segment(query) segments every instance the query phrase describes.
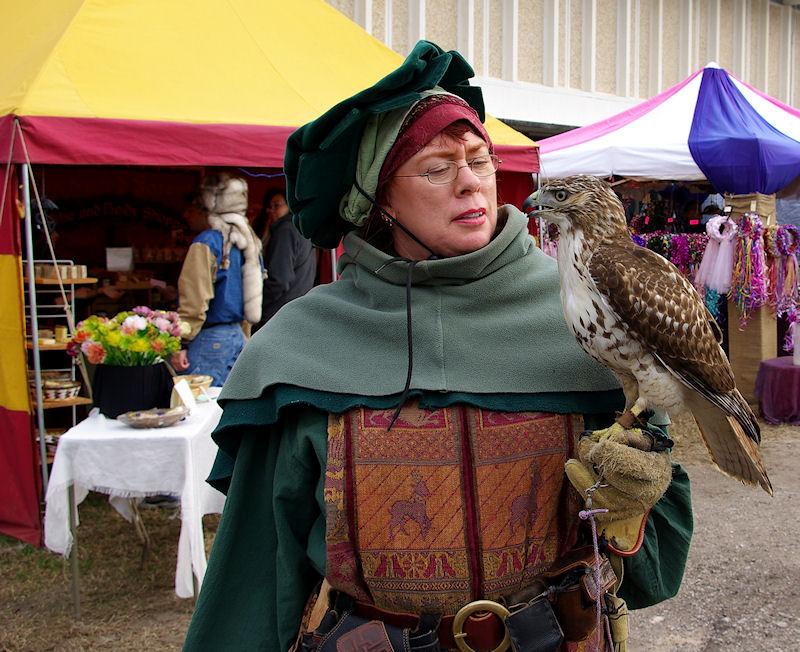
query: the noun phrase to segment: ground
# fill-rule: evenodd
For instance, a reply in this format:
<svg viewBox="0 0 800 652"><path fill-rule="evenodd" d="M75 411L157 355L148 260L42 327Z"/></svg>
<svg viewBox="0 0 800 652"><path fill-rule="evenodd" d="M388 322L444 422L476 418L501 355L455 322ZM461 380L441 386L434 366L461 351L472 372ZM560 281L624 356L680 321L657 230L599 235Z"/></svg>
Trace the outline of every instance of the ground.
<svg viewBox="0 0 800 652"><path fill-rule="evenodd" d="M714 652L725 650L768 650L772 652L787 652L798 649L800 637L800 559L797 554L797 542L800 535L800 483L795 465L800 447L800 428L762 426L762 451L775 493L774 497L722 477L710 464L702 445L683 419L680 423L684 432L675 455L685 462L692 484L695 531L684 580L679 594L668 602L632 613L632 634L630 650L649 652L673 650Z"/></svg>
<svg viewBox="0 0 800 652"><path fill-rule="evenodd" d="M794 462L800 449L800 428L763 426L763 452L775 492L775 498L721 476L713 467L688 420L680 419L671 432L677 441L675 455L688 469L692 482L696 529L683 586L676 597L660 605L632 613L629 650L649 652L680 650L685 652L759 649L774 652L797 650L800 637L800 557L795 553L800 532L799 484ZM149 509L143 515L152 539L151 557L141 566L141 550L133 528L115 513L100 494L92 494L80 507L80 563L82 578L82 618L76 622L71 611L69 568L59 556L0 537L0 652L179 650L191 615L192 601L177 599L173 590L179 522L172 511ZM217 516L204 519L209 543L218 522Z"/></svg>

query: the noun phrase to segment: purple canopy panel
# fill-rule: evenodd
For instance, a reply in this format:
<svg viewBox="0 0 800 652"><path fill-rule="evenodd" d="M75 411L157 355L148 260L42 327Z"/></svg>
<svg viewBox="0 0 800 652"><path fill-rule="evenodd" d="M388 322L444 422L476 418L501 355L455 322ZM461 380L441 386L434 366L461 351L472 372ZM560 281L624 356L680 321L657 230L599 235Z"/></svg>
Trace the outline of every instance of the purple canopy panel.
<svg viewBox="0 0 800 652"><path fill-rule="evenodd" d="M704 69L689 137L688 145L695 162L717 191L738 194L760 193L771 194L780 190L800 175L800 143L776 129L759 114L736 87L724 70L715 68Z"/></svg>

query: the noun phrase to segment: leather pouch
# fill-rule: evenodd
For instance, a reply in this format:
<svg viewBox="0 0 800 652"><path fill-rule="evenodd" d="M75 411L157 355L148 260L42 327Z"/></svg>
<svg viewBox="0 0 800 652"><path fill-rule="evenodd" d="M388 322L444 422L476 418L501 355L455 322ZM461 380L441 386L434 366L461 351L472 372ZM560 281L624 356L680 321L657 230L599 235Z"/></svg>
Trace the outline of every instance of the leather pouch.
<svg viewBox="0 0 800 652"><path fill-rule="evenodd" d="M553 652L558 651L564 639L564 635L550 603L546 597L542 596L533 600L520 609L515 611L504 620L511 639L512 647L515 652Z"/></svg>
<svg viewBox="0 0 800 652"><path fill-rule="evenodd" d="M366 649L377 652L404 652L410 649L409 638L409 630L388 625L380 621L363 618L346 611L339 618L334 611L329 611L323 619L316 631L304 636L301 651L306 652L359 652Z"/></svg>
<svg viewBox="0 0 800 652"><path fill-rule="evenodd" d="M546 574L551 586L550 600L563 631L565 640L576 642L585 640L594 630L597 624L595 600L598 594L598 589L594 577L594 554L591 546L573 551L558 568ZM604 594L616 584L616 576L607 557L601 557L600 572L600 595Z"/></svg>

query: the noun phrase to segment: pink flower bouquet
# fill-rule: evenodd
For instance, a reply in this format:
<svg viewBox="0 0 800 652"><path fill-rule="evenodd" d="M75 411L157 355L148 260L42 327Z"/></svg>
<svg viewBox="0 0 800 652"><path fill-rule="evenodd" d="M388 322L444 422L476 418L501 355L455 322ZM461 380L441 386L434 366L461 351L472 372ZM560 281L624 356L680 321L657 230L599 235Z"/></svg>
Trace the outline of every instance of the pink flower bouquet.
<svg viewBox="0 0 800 652"><path fill-rule="evenodd" d="M68 352L75 357L81 351L90 363L120 366L138 366L151 365L169 356L180 349L182 326L177 313L151 309L144 306L139 306L130 311L122 312L111 318L92 316L77 324L76 331L68 346Z"/></svg>

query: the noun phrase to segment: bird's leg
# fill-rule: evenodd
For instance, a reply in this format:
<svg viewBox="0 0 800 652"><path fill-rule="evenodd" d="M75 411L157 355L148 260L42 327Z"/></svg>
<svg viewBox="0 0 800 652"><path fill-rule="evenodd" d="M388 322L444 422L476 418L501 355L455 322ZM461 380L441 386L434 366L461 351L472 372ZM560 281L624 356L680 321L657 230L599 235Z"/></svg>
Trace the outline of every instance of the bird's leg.
<svg viewBox="0 0 800 652"><path fill-rule="evenodd" d="M629 429L633 427L637 421L639 416L646 408L646 402L640 396L631 408L618 417L616 421L625 429Z"/></svg>

